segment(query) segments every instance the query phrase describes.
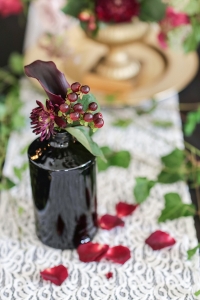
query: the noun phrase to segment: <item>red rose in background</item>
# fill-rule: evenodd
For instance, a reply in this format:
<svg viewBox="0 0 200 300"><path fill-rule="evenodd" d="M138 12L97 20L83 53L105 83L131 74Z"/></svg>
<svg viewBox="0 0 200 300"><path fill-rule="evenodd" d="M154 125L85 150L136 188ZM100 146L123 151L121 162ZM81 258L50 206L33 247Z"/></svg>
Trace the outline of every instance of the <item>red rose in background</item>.
<svg viewBox="0 0 200 300"><path fill-rule="evenodd" d="M12 15L17 15L22 12L23 8L23 5L21 1L19 0L0 0L0 16L6 17Z"/></svg>
<svg viewBox="0 0 200 300"><path fill-rule="evenodd" d="M165 18L160 22L161 31L160 32L158 35L158 39L159 43L162 48L166 48L167 46L167 33L174 28L184 25L190 24L190 20L187 14L180 12L175 11L173 7L168 7L166 10Z"/></svg>
<svg viewBox="0 0 200 300"><path fill-rule="evenodd" d="M98 21L109 22L117 22L115 23L124 22L130 22L133 17L138 15L139 11L139 5L137 1L135 0L96 0L96 5L95 10L97 17Z"/></svg>

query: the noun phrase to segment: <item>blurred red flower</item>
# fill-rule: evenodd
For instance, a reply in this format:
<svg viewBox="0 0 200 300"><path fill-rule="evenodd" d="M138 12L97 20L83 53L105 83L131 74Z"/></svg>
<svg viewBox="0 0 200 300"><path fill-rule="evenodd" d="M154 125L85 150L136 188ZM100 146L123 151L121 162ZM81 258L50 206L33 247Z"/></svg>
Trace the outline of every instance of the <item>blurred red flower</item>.
<svg viewBox="0 0 200 300"><path fill-rule="evenodd" d="M138 1L134 0L96 0L96 7L95 7L97 18L99 21L108 22L117 22L115 23L124 22L130 22L133 17L138 15L139 11L139 5Z"/></svg>
<svg viewBox="0 0 200 300"><path fill-rule="evenodd" d="M19 0L0 0L0 16L5 17L12 15L16 15L20 14L23 10L23 5L21 1Z"/></svg>

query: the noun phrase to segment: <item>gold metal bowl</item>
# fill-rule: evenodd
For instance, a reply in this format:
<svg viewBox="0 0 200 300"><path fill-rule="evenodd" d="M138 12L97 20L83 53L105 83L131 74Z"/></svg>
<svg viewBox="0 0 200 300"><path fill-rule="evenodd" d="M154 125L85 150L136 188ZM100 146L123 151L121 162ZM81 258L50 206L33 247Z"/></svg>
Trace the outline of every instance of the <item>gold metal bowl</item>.
<svg viewBox="0 0 200 300"><path fill-rule="evenodd" d="M39 42L33 47L27 50L25 54L25 64L28 64L37 59L46 60L44 61L52 60L56 63L57 67L64 73L70 84L77 81L83 84L88 84L92 92L103 106L109 106L118 107L126 105L139 105L141 101L154 97L160 99L171 94L172 90L179 91L183 89L193 78L197 72L199 63L197 54L194 52L186 54L180 51L173 51L172 49L162 50L159 46L157 40L157 26L151 26L148 33L143 40L131 43L125 47L128 54L139 61L141 65L141 69L139 75L134 78L126 80L114 80L108 79L96 73L95 68L100 59L105 56L108 51L108 47L88 38L84 33L79 26L67 31L65 37L73 50L75 59L65 57L53 56L39 46ZM40 88L35 79L33 83Z"/></svg>

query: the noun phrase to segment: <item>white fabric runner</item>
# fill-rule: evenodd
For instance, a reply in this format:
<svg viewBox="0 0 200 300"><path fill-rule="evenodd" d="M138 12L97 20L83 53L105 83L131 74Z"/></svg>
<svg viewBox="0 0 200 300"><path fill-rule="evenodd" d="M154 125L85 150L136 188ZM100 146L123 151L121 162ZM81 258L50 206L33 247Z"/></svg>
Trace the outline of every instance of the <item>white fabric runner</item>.
<svg viewBox="0 0 200 300"><path fill-rule="evenodd" d="M164 195L169 192L178 192L185 203L191 203L190 197L187 185L183 182L167 185L158 184L153 187L148 200L137 208L133 215L124 218L125 226L108 231L100 229L95 237L94 242L105 243L111 246L120 245L128 246L131 251L131 258L123 266L103 260L101 262L83 263L79 261L76 250L56 250L43 245L37 238L35 233L33 207L28 169L18 186L7 192L2 193L0 205L0 299L55 300L123 300L158 300L163 299L186 300L199 299L194 296L194 292L200 289L199 255L195 255L192 261L187 261L187 250L197 245L197 240L192 216L158 224L157 219L164 206ZM112 166L106 171L98 174L98 212L99 216L106 213L115 214L115 204L122 200L134 204L133 189L136 177L143 176L154 180L161 169L160 156L167 154L176 146L183 147L181 125L178 111L177 96L173 96L169 99L159 103L155 111L149 115L137 116L133 108L126 108L118 110L105 109L104 113L105 125L93 138L101 145L107 145L116 150L126 149L131 152L132 160L128 170ZM13 171L13 166L19 166L28 158L19 154L20 150L36 137L28 129L19 134L13 134L10 140L4 173L14 178ZM157 229L169 232L178 242L172 247L157 251L154 251L144 243L145 239ZM54 266L62 264L68 268L69 276L65 282L59 287L41 279L40 271ZM28 115L30 108L35 107L35 99L40 99L36 92L28 88L23 90L22 97L30 102L25 106L24 111ZM125 129L112 126L112 122L119 118L133 118L133 123ZM151 119L158 119L172 121L174 125L166 129L155 127L151 124ZM113 278L108 280L104 275L109 272L113 272Z"/></svg>

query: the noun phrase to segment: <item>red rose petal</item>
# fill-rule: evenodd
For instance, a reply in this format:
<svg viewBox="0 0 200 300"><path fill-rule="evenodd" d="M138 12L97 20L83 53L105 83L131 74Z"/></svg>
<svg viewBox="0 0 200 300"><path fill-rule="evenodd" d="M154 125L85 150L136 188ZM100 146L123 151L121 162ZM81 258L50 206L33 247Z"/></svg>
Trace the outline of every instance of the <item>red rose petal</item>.
<svg viewBox="0 0 200 300"><path fill-rule="evenodd" d="M174 245L176 242L177 241L168 234L168 233L158 230L157 230L148 237L145 241L145 243L149 245L153 250L160 250L160 249Z"/></svg>
<svg viewBox="0 0 200 300"><path fill-rule="evenodd" d="M99 222L99 226L103 229L110 230L115 227L118 226L119 226L123 227L124 225L124 221L119 218L119 217L107 214L106 214L100 218Z"/></svg>
<svg viewBox="0 0 200 300"><path fill-rule="evenodd" d="M118 217L122 217L127 216L133 213L133 212L138 206L138 204L132 205L134 204L130 204L123 202L119 202L116 206L117 215Z"/></svg>
<svg viewBox="0 0 200 300"><path fill-rule="evenodd" d="M106 258L120 264L124 264L131 256L129 248L128 248L124 246L118 245L120 246L116 246L111 248L110 247L105 256L105 258Z"/></svg>
<svg viewBox="0 0 200 300"><path fill-rule="evenodd" d="M89 243L79 245L77 249L80 261L85 262L100 261L105 255L109 248L109 246L96 243L89 242Z"/></svg>
<svg viewBox="0 0 200 300"><path fill-rule="evenodd" d="M113 277L113 273L111 272L107 272L109 273L105 274L106 278L109 279Z"/></svg>
<svg viewBox="0 0 200 300"><path fill-rule="evenodd" d="M57 285L60 286L63 282L68 276L68 272L67 268L62 265L58 265L58 266L51 268L45 269L45 270L40 272L41 275L44 280L48 280Z"/></svg>

